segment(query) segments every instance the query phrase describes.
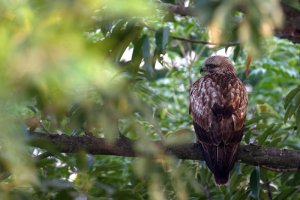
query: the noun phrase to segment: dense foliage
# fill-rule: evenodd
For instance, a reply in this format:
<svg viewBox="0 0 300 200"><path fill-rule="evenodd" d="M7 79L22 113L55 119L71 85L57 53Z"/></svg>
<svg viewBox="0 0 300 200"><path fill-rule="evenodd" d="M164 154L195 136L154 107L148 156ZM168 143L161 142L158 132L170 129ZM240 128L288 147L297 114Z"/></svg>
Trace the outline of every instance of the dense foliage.
<svg viewBox="0 0 300 200"><path fill-rule="evenodd" d="M176 15L165 8L176 1L157 2L136 0L120 1L116 0L48 1L0 1L0 78L0 128L0 199L188 199L299 199L300 172L277 172L258 166L253 166L237 163L231 174L231 180L228 186L215 186L212 175L203 162L177 159L163 154L156 146L152 146L150 141L161 140L167 143L182 143L195 141L188 109L189 86L200 76L200 69L205 59L212 54L226 53L235 64L239 76L249 89L249 109L245 134L242 143L300 150L300 73L300 45L271 36L273 28L282 24L280 6L274 1L263 1L269 4L258 1L182 1L194 7L198 17ZM30 133L34 131L44 133L78 135L91 135L113 141L120 134L137 141L136 151L149 155L142 158L132 158L98 155L88 155L84 151L73 154L60 153L48 144L42 149L30 147ZM253 61L248 67L246 62L251 56ZM245 6L243 13L237 11Z"/></svg>

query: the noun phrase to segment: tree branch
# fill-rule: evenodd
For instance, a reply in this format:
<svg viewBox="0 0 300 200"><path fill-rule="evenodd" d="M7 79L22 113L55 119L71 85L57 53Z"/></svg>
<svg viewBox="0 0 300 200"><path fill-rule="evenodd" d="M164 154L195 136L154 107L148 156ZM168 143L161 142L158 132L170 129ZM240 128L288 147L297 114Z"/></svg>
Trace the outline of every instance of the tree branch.
<svg viewBox="0 0 300 200"><path fill-rule="evenodd" d="M240 44L239 42L235 42L221 43L215 43L202 40L193 39L180 37L176 36L170 35L170 39L171 38L175 40L186 42L198 44L210 45L225 46L229 47L232 46L236 46ZM150 30L154 32L158 32L157 31L156 29L149 26L145 24L142 25L146 27Z"/></svg>
<svg viewBox="0 0 300 200"><path fill-rule="evenodd" d="M275 30L275 36L282 38L287 39L295 43L300 43L300 11L286 4L282 1L281 4L282 9L285 16L285 20L284 25L281 29ZM168 11L178 15L185 16L192 16L196 17L197 13L194 9L190 7L186 7L179 5L172 4L166 3L161 3L161 6Z"/></svg>
<svg viewBox="0 0 300 200"><path fill-rule="evenodd" d="M223 43L217 43L209 42L201 40L198 40L185 38L174 36L172 36L170 37L176 40L187 42L194 43L209 45L227 46L227 47L231 46L235 46L240 44L239 42L235 42Z"/></svg>
<svg viewBox="0 0 300 200"><path fill-rule="evenodd" d="M113 142L110 142L102 138L98 138L91 136L69 136L64 134L60 135L35 132L30 134L30 138L29 143L34 147L40 147L38 148L53 150L53 146L58 151L64 153L74 153L82 150L90 154L99 155L111 155L129 157L143 156L146 154L135 150L136 142L124 137ZM262 147L254 145L241 145L238 157L238 161L251 165L259 165L263 167L265 166L269 169L293 169L300 170L300 150L294 150L280 149L269 147ZM173 155L180 159L200 160L204 159L200 152L200 147L197 143L165 145L159 141L151 142L167 154Z"/></svg>

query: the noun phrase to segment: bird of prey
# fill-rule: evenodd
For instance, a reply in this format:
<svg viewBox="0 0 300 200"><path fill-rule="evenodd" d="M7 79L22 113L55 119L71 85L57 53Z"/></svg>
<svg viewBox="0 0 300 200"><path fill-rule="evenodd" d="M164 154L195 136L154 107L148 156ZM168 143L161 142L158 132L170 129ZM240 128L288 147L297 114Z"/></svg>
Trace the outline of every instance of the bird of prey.
<svg viewBox="0 0 300 200"><path fill-rule="evenodd" d="M218 185L227 184L229 177L229 172L233 167L236 160L239 147L245 125L248 102L247 92L242 82L237 76L233 65L227 57L219 56L211 56L205 61L204 66L201 70L205 74L195 82L193 84L190 91L190 113L192 116L194 128L197 136L197 142L200 143L201 148L201 152L208 167L214 175L215 181Z"/></svg>

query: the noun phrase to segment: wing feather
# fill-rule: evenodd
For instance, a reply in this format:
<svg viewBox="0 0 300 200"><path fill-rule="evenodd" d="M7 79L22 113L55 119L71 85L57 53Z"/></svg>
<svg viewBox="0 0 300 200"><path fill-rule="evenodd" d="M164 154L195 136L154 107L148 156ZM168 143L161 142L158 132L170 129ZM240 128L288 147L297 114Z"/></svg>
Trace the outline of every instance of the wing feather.
<svg viewBox="0 0 300 200"><path fill-rule="evenodd" d="M230 171L234 165L236 158L240 142L242 138L248 102L246 90L242 83L234 74L220 75L207 75L197 80L192 86L190 93L190 114L192 115L195 131L199 142L201 143L202 151L205 160L209 168L211 169L215 176L216 182L221 184L227 182Z"/></svg>

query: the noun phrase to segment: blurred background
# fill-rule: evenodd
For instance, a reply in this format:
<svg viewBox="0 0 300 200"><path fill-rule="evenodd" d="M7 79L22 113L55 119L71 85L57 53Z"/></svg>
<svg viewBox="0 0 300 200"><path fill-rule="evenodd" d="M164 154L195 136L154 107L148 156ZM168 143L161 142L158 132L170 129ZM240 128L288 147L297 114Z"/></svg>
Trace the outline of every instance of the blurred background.
<svg viewBox="0 0 300 200"><path fill-rule="evenodd" d="M225 187L215 187L212 175L202 161L181 160L165 155L150 142L154 140L162 140L168 144L194 143L194 134L188 110L190 85L200 76L200 68L207 57L215 54L228 56L234 64L249 93L249 107L246 130L242 143L299 150L300 146L300 44L300 1L218 0L80 0L76 1L22 0L8 1L0 0L0 155L0 199L152 199L156 200L171 199L300 199L300 172L276 172L253 166L237 163L232 171L230 184ZM84 152L69 154L59 152L46 143L42 149L30 146L30 132L76 136L86 136L91 135L112 141L119 137L119 133L137 142L135 149L148 155L142 158L133 158L99 155L89 155Z"/></svg>

